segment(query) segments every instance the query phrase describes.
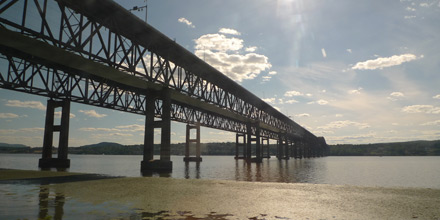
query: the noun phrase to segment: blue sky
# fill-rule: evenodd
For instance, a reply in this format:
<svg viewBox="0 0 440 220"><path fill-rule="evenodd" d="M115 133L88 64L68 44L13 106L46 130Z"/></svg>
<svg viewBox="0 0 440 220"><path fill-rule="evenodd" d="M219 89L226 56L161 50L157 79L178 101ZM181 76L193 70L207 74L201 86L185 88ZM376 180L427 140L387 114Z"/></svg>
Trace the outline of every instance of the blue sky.
<svg viewBox="0 0 440 220"><path fill-rule="evenodd" d="M342 0L210 0L148 0L148 23L231 78L317 135L325 137L328 143L367 143L440 139L440 25L440 0L425 0L362 1ZM144 120L142 116L72 103L70 129L70 146L110 141L125 144L142 144ZM33 146L42 146L46 98L0 89L0 142L17 143ZM225 141L235 141L235 134L211 129L202 129L202 142ZM185 132L183 124L172 123L172 142L183 142ZM143 0L116 1L127 9L146 4ZM134 14L144 19L146 11L134 12Z"/></svg>

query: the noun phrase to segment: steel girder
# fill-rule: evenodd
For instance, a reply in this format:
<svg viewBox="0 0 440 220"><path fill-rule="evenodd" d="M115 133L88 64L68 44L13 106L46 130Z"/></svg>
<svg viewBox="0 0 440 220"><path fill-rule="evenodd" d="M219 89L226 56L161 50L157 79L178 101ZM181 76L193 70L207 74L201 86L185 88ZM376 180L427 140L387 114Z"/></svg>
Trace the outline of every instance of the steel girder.
<svg viewBox="0 0 440 220"><path fill-rule="evenodd" d="M315 136L271 107L260 100L255 101L254 96L249 95L250 99L239 96L236 90L244 90L241 86L233 84L232 88L224 85L209 74L203 74L206 69L194 68L184 61L173 59L173 54L169 55L164 54L161 44L170 44L148 24L143 24L148 30L141 34L159 35L161 42L151 38L147 43L139 40L137 35L124 32L121 19L128 19L121 16L109 16L97 11L95 15L88 12L97 8L86 8L77 1L57 0L26 0L22 1L6 0L0 2L0 25L9 29L88 59L123 72L172 89L188 96L216 106L220 109L224 109L271 127L276 128L285 133L298 137L316 138ZM40 71L45 68L38 64L33 64L13 57L5 53L10 67L7 72L7 77L2 73L2 87L51 97L62 96L71 97L72 101L141 114L144 113L145 98L136 89L118 87L116 82L106 82L102 79L85 77L62 71L58 68L47 68L47 72ZM189 122L196 122L193 118L205 120L201 125L231 131L242 132L247 128L243 123L224 118L210 112L204 112L194 107L174 104L176 113L172 113L176 121ZM277 134L273 131L262 129L262 136L276 138ZM102 6L114 7L115 3L99 0ZM124 9L116 7L117 13L130 13ZM18 81L25 76L25 72L32 72L25 81ZM42 82L41 87L35 86L34 81ZM132 15L131 22L138 21ZM174 48L180 49L175 43Z"/></svg>
<svg viewBox="0 0 440 220"><path fill-rule="evenodd" d="M2 67L0 70L0 87L8 89L38 95L56 99L68 99L74 102L127 112L143 115L145 115L146 99L150 98L145 92L135 91L122 87L116 83L99 79L95 79L50 68L43 65L7 55L0 55L0 63ZM234 132L238 132L242 133L246 131L246 127L244 123L238 122L230 119L194 109L180 104L172 103L171 110L171 120L187 123L195 123L199 122L204 126ZM162 100L156 100L155 105L155 117L161 117L162 105Z"/></svg>

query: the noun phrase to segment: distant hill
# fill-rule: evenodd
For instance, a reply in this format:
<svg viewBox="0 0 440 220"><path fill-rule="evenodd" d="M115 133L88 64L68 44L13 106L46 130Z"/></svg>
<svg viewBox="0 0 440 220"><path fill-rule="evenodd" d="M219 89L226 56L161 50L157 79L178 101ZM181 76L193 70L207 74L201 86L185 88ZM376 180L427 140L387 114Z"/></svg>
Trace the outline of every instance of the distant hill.
<svg viewBox="0 0 440 220"><path fill-rule="evenodd" d="M14 144L0 143L0 153L31 153L31 147L25 145L19 144Z"/></svg>
<svg viewBox="0 0 440 220"><path fill-rule="evenodd" d="M330 150L329 156L440 156L440 140L436 140L434 141L416 141L404 142L386 143L368 144L354 145L350 144L336 145L329 145Z"/></svg>
<svg viewBox="0 0 440 220"><path fill-rule="evenodd" d="M70 147L69 149L69 153L76 154L99 154L120 155L139 155L143 153L142 148L132 145L134 146L128 146L110 142L102 142L97 144L87 145L79 147Z"/></svg>
<svg viewBox="0 0 440 220"><path fill-rule="evenodd" d="M4 147L19 148L27 148L30 147L25 145L19 144L14 144L0 143L0 147Z"/></svg>
<svg viewBox="0 0 440 220"><path fill-rule="evenodd" d="M390 143L367 144L357 145L349 144L329 145L329 156L440 156L440 140L434 141L417 141ZM143 155L143 145L123 145L116 143L106 142L96 144L86 145L79 147L69 147L69 154L92 154L123 155ZM223 143L201 143L201 155L235 155L235 142L227 142ZM42 149L41 147L35 148L31 148L25 145L0 143L0 153L41 153ZM171 144L171 155L184 155L185 151L185 143L178 143L176 144ZM276 155L276 145L270 145L270 151L271 155ZM158 155L160 147L159 145L155 145L154 150L154 154ZM191 148L191 155L194 155L194 148ZM56 148L54 148L54 153L56 153Z"/></svg>

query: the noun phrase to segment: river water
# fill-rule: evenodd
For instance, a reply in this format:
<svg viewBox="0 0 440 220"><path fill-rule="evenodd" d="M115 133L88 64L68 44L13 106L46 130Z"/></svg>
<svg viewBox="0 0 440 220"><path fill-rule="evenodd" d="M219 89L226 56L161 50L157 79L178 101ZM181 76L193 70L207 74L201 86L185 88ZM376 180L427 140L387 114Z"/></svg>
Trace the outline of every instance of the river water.
<svg viewBox="0 0 440 220"><path fill-rule="evenodd" d="M182 156L172 156L173 170L170 174L160 174L163 176L180 179L186 178L195 179L214 179L243 181L301 183L344 185L391 187L412 187L440 189L440 157L329 157L305 159L279 160L274 157L270 159L264 159L262 164L247 163L242 160L236 160L231 156L203 156L203 162L199 163L192 162L185 163ZM68 171L73 172L92 173L119 176L136 177L141 176L140 169L140 162L143 156L133 155L72 155L68 156L71 161L71 167ZM38 170L38 159L42 156L33 154L0 154L0 168ZM160 176L158 173L152 176Z"/></svg>

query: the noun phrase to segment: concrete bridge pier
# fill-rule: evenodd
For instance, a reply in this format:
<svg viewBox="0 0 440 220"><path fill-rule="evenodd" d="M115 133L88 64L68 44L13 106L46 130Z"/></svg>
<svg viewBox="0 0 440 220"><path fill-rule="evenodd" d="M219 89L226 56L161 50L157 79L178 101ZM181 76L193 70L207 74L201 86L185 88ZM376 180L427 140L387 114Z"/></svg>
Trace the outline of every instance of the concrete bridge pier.
<svg viewBox="0 0 440 220"><path fill-rule="evenodd" d="M236 150L235 159L245 159L247 154L246 151L247 146L246 141L247 140L246 135L245 133L237 133L236 136L236 143L235 148ZM240 155L240 151L242 152ZM239 140L241 139L242 141ZM240 149L241 147L241 151Z"/></svg>
<svg viewBox="0 0 440 220"><path fill-rule="evenodd" d="M303 157L304 144L303 141L299 141L297 142L296 143L297 147L296 148L297 152L296 150L297 156L294 158L298 159L302 159Z"/></svg>
<svg viewBox="0 0 440 220"><path fill-rule="evenodd" d="M141 172L159 171L163 171L167 172L172 170L171 151L170 147L171 139L171 103L170 94L168 89L163 89L160 94L155 93L150 91L147 95L146 106L146 116L145 129L144 144L143 161L141 161ZM160 160L154 160L154 129L159 127L161 130L160 157ZM161 99L162 103L161 120L159 121L155 121L155 105L157 99Z"/></svg>
<svg viewBox="0 0 440 220"><path fill-rule="evenodd" d="M312 156L310 155L311 151L312 145L310 140L308 140L306 144L304 146L304 158L309 158Z"/></svg>
<svg viewBox="0 0 440 220"><path fill-rule="evenodd" d="M279 160L284 159L288 160L290 158L289 153L289 147L287 138L285 134L279 134L279 137L277 141L277 157Z"/></svg>
<svg viewBox="0 0 440 220"><path fill-rule="evenodd" d="M258 124L255 125L255 137L252 136L252 126L253 125L249 124L247 126L247 141L246 154L246 158L247 162L252 162L261 163L262 161L262 151L260 141L260 128ZM252 145L253 141L255 144L255 157L252 157Z"/></svg>
<svg viewBox="0 0 440 220"><path fill-rule="evenodd" d="M44 137L43 144L42 157L39 161L39 168L70 168L70 161L68 158L68 140L69 130L70 108L70 101L68 100L54 101L56 100L49 99L47 102ZM53 132L59 132L58 158L52 158L53 136ZM61 113L61 120L60 125L54 125L55 109L60 107L62 108Z"/></svg>
<svg viewBox="0 0 440 220"><path fill-rule="evenodd" d="M185 152L185 156L183 159L183 161L188 162L201 162L202 160L201 156L200 135L200 124L199 122L194 125L188 124L186 126L186 137ZM195 143L196 153L195 157L191 157L190 154L190 149L191 143ZM195 139L191 139L191 130L195 130L196 132L196 137Z"/></svg>
<svg viewBox="0 0 440 220"><path fill-rule="evenodd" d="M270 146L269 142L269 138L267 137L262 137L261 140L262 156L262 158L269 158L267 159L271 158L270 153L270 151L269 146ZM266 151L266 154L264 154L264 151Z"/></svg>
<svg viewBox="0 0 440 220"><path fill-rule="evenodd" d="M298 156L298 143L300 142L296 141L292 141L291 152L291 157L295 158L295 160Z"/></svg>

